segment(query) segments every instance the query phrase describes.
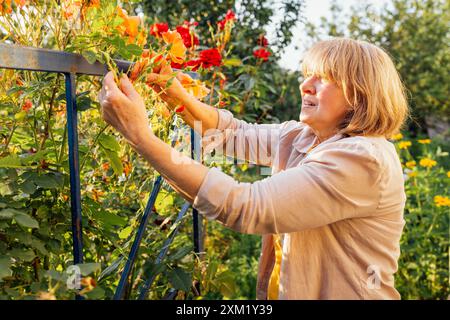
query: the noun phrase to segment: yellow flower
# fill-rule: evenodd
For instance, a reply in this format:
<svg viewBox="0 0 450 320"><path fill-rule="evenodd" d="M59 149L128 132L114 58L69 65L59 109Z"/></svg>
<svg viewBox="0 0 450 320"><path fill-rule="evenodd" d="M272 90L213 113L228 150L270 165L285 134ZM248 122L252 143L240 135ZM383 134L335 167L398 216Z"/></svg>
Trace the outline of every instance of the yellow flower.
<svg viewBox="0 0 450 320"><path fill-rule="evenodd" d="M183 63L186 57L186 48L183 42L183 40L180 34L176 31L170 31L169 29L169 31L162 33L162 37L165 43L169 45L170 45L169 56L172 62L180 64Z"/></svg>
<svg viewBox="0 0 450 320"><path fill-rule="evenodd" d="M450 199L447 197L438 195L434 197L434 201L436 206L438 207L445 206L450 206Z"/></svg>
<svg viewBox="0 0 450 320"><path fill-rule="evenodd" d="M416 161L413 160L411 161L406 162L405 166L408 168L410 168L410 169L415 167L416 165Z"/></svg>
<svg viewBox="0 0 450 320"><path fill-rule="evenodd" d="M436 161L429 158L425 158L421 159L419 163L421 165L419 166L430 168L436 166L437 162Z"/></svg>
<svg viewBox="0 0 450 320"><path fill-rule="evenodd" d="M429 144L431 143L431 139L420 139L417 141L421 144Z"/></svg>
<svg viewBox="0 0 450 320"><path fill-rule="evenodd" d="M417 175L417 171L412 171L408 173L408 176L411 177L416 177Z"/></svg>
<svg viewBox="0 0 450 320"><path fill-rule="evenodd" d="M391 140L399 140L403 138L403 135L400 133L396 134L391 137Z"/></svg>
<svg viewBox="0 0 450 320"><path fill-rule="evenodd" d="M447 177L450 178L450 171L447 172Z"/></svg>
<svg viewBox="0 0 450 320"><path fill-rule="evenodd" d="M412 145L411 141L400 141L398 145L400 149L406 149Z"/></svg>

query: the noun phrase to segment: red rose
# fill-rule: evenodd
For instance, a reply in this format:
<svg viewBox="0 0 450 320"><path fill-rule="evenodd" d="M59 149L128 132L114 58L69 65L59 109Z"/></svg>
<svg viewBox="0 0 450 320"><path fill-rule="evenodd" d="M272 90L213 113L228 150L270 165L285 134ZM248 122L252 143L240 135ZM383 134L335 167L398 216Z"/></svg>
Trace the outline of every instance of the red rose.
<svg viewBox="0 0 450 320"><path fill-rule="evenodd" d="M268 40L264 37L266 36L262 35L258 38L257 43L260 47L261 46L265 47L268 46Z"/></svg>
<svg viewBox="0 0 450 320"><path fill-rule="evenodd" d="M261 59L265 61L267 61L269 57L272 54L269 51L264 48L260 48L262 49L258 49L253 52L254 57L257 58Z"/></svg>
<svg viewBox="0 0 450 320"><path fill-rule="evenodd" d="M183 42L186 48L190 48L194 46L195 45L199 45L199 40L197 36L192 32L188 26L177 26L176 29L177 31L181 36L183 40Z"/></svg>
<svg viewBox="0 0 450 320"><path fill-rule="evenodd" d="M210 49L204 50L200 52L199 60L201 61L201 66L204 68L208 68L212 66L220 66L222 63L222 57L220 53L217 48L214 48Z"/></svg>
<svg viewBox="0 0 450 320"><path fill-rule="evenodd" d="M225 19L227 20L231 20L235 21L236 19L235 13L230 9L229 9L226 14L226 15Z"/></svg>
<svg viewBox="0 0 450 320"><path fill-rule="evenodd" d="M224 19L218 22L219 29L222 30L224 29L227 22L230 21L235 21L236 19L235 13L230 9L231 10L228 10Z"/></svg>
<svg viewBox="0 0 450 320"><path fill-rule="evenodd" d="M185 64L182 64L176 63L172 61L171 63L171 67L174 69L183 69L184 65Z"/></svg>
<svg viewBox="0 0 450 320"><path fill-rule="evenodd" d="M192 71L197 71L198 69L201 65L201 61L199 59L197 60L192 60L185 62L184 66L187 67L192 67Z"/></svg>
<svg viewBox="0 0 450 320"><path fill-rule="evenodd" d="M213 49L209 49L201 51L199 55L199 59L187 61L184 65L186 67L192 67L192 71L197 71L199 67L201 67L205 69L209 68L213 66L220 66L222 63L222 57L220 53L217 48L211 48Z"/></svg>
<svg viewBox="0 0 450 320"><path fill-rule="evenodd" d="M169 27L167 23L156 23L150 26L150 34L153 36L157 37L161 37L162 35L162 33L167 32L169 29Z"/></svg>

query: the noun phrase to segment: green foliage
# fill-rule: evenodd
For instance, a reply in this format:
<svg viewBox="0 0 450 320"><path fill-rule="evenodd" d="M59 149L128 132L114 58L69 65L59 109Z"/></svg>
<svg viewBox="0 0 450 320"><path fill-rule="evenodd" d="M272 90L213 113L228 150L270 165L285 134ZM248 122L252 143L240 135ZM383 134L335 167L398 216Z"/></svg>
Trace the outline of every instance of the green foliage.
<svg viewBox="0 0 450 320"><path fill-rule="evenodd" d="M397 147L405 172L405 188L407 199L405 210L405 219L406 223L401 240L401 255L399 261L399 269L396 275L396 287L399 291L403 299L446 299L450 293L449 284L449 271L448 266L450 241L449 237L450 219L449 211L450 203L448 192L450 184L450 166L448 162L450 149L447 143L444 150L435 141L430 144L421 144L414 141L410 149L399 149L397 143ZM424 168L425 163L420 161L423 159L431 159L436 161L436 165ZM440 205L435 196L447 197L448 205Z"/></svg>

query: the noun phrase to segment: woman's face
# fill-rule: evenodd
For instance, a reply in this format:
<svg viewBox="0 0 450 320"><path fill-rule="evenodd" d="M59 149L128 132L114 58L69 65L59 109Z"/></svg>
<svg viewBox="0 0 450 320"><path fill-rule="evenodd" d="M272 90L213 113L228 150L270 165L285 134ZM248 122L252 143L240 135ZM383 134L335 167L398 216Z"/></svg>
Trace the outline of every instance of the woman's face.
<svg viewBox="0 0 450 320"><path fill-rule="evenodd" d="M317 133L325 135L334 132L335 130L344 118L348 109L348 105L344 96L343 90L334 83L323 79L317 76L312 76L307 78L300 84L300 88L302 100L302 104L300 116L300 121L310 126Z"/></svg>

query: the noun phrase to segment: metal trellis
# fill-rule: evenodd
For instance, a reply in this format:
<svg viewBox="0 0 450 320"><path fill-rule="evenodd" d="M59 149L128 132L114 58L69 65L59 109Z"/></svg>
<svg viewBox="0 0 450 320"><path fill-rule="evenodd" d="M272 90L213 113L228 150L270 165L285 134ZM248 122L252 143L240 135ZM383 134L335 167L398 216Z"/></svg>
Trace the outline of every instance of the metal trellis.
<svg viewBox="0 0 450 320"><path fill-rule="evenodd" d="M79 54L1 43L0 48L0 68L41 72L62 73L65 77L65 85L67 116L67 126L69 153L70 191L73 249L73 261L74 265L83 263L82 219L80 175L78 145L78 127L77 123L78 113L76 101L76 75L104 76L109 69L99 62L91 64ZM113 299L123 299L125 289L127 285L150 215L163 180L159 175L155 180L152 191L142 217L131 249ZM193 231L194 251L197 255L203 251L201 220L197 211L193 208ZM162 262L178 230L179 225L165 242L155 262L157 264ZM191 128L191 157L194 158L195 154L199 155L197 134ZM151 275L142 288L139 294L139 299L145 298L156 275ZM121 71L127 72L133 63L126 61L114 60ZM191 206L187 201L183 206L176 219L176 223L182 219ZM171 290L166 298L171 299L176 297L176 290ZM176 135L172 142L172 147L176 141ZM82 299L78 295L76 299ZM190 75L195 77L196 73Z"/></svg>

